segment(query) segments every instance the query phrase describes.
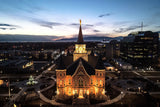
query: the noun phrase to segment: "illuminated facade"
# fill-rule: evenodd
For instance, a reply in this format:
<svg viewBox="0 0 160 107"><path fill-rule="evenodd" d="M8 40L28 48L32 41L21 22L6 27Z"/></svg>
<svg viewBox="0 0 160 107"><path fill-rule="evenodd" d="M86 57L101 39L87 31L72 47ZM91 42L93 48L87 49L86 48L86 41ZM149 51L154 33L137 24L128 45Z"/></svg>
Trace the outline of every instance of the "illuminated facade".
<svg viewBox="0 0 160 107"><path fill-rule="evenodd" d="M82 32L81 27L81 23L80 25L79 35L78 37L77 44L75 44L75 50L73 54L73 56L60 56L59 63L58 61L56 72L57 91L57 95L62 98L65 98L65 96L72 96L78 98L85 98L85 97L90 95L94 93L95 97L101 96L105 96L105 70L101 57L93 56L89 55L87 51L86 50L86 45L85 43L84 45Z"/></svg>

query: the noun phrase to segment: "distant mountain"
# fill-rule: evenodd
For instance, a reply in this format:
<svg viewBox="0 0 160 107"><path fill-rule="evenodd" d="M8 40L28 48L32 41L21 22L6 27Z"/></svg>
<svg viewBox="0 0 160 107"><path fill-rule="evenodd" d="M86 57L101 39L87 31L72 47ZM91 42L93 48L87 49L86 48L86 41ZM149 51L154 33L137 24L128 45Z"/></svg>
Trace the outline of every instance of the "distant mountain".
<svg viewBox="0 0 160 107"><path fill-rule="evenodd" d="M78 39L74 37L72 38L67 38L55 36L48 36L42 35L44 36L36 35L14 35L6 34L4 35L0 34L0 42L74 42L72 41L76 42L77 40ZM84 35L84 40L87 41L99 41L105 40L107 41L115 39L113 40L119 40L123 38L122 36L116 37L112 37L98 36L86 35L85 37Z"/></svg>
<svg viewBox="0 0 160 107"><path fill-rule="evenodd" d="M105 41L114 40L120 40L124 37L121 36L117 37L112 37L98 36L86 36L85 38L84 36L84 41L98 41L107 40ZM62 38L64 39L55 40L58 41L69 41L67 42L75 41L73 42L77 41L77 38Z"/></svg>
<svg viewBox="0 0 160 107"><path fill-rule="evenodd" d="M160 31L157 31L157 33L160 33Z"/></svg>
<svg viewBox="0 0 160 107"><path fill-rule="evenodd" d="M43 36L35 35L37 36L33 35L12 35L6 34L8 35L2 35L1 33L0 38L0 42L5 42L5 41L9 42L13 42L18 41L16 42L21 42L28 41L26 42L30 41L32 42L41 41L56 41L54 40L60 37L54 36Z"/></svg>

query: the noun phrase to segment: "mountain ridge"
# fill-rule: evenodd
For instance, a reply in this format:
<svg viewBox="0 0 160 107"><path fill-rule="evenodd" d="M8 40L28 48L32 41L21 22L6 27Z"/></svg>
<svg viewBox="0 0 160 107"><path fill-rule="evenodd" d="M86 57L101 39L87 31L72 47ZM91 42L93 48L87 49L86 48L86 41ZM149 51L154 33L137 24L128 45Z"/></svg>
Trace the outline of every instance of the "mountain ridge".
<svg viewBox="0 0 160 107"><path fill-rule="evenodd" d="M4 34L0 34L0 42L6 42L4 41L8 42L13 41L13 42L15 41L19 42L24 41L32 42L36 41L39 42L43 41L46 42L44 41L48 42L46 41L51 42L59 42L63 41L61 42L65 41L68 42L77 41L77 37L67 38L60 36L62 37L55 36L39 35L34 36L36 35L16 35ZM105 39L106 40L110 40L114 39L115 40L119 40L123 38L122 36L114 37L99 36L91 35L87 35L85 36L84 37L84 41L101 41Z"/></svg>

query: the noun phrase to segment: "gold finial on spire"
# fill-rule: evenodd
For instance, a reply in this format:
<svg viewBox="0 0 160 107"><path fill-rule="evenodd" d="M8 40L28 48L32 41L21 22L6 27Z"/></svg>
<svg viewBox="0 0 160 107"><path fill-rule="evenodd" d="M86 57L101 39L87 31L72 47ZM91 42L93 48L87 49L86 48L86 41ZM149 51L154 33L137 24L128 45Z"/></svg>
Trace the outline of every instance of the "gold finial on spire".
<svg viewBox="0 0 160 107"><path fill-rule="evenodd" d="M80 20L80 26L81 24L81 18Z"/></svg>

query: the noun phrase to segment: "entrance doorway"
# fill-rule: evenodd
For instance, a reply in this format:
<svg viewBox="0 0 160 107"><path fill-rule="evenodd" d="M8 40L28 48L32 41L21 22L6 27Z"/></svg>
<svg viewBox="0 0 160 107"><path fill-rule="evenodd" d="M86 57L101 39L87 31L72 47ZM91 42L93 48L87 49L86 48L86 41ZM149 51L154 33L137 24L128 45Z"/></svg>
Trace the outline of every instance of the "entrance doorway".
<svg viewBox="0 0 160 107"><path fill-rule="evenodd" d="M83 90L81 88L79 91L79 97L77 98L84 98L83 95Z"/></svg>

